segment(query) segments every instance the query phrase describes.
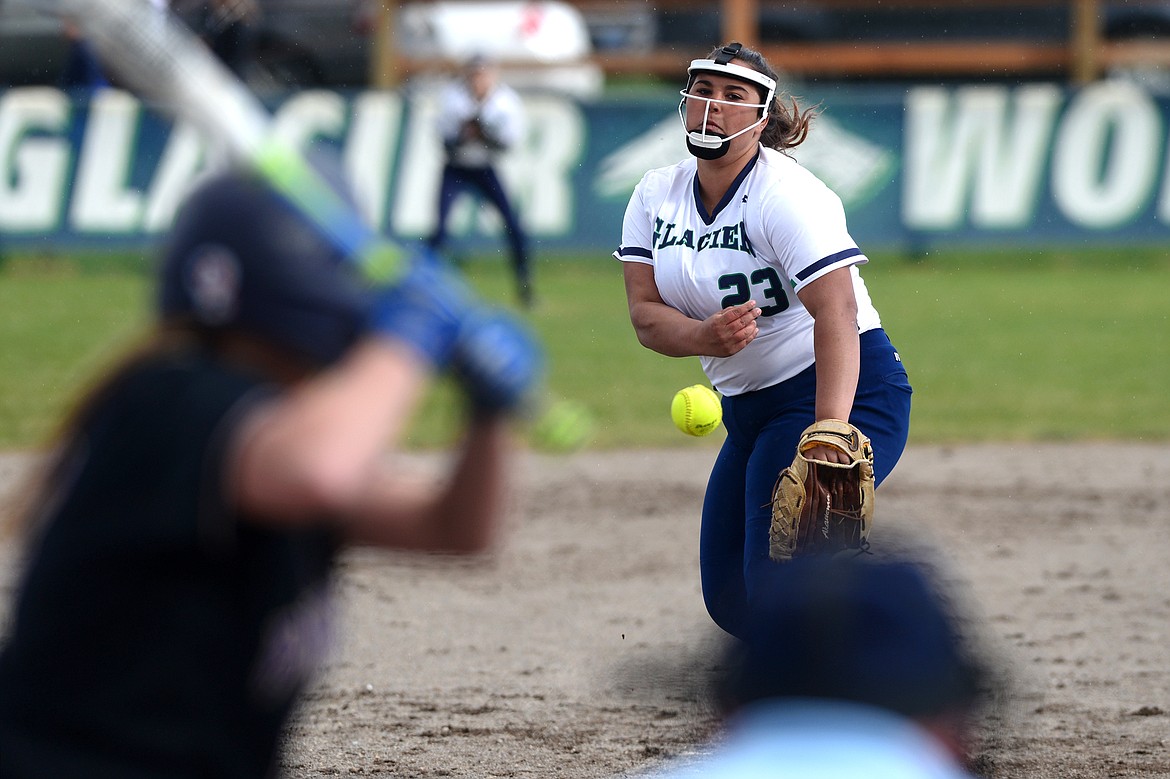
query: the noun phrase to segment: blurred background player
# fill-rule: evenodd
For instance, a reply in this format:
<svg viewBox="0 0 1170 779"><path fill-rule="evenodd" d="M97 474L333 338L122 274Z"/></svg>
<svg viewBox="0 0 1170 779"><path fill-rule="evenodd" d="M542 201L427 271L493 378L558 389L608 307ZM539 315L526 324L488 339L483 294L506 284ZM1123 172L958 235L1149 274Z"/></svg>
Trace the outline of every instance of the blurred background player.
<svg viewBox="0 0 1170 779"><path fill-rule="evenodd" d="M820 555L770 567L752 604L750 627L743 641L728 646L717 683L725 730L706 756L653 774L656 779L808 779L863 779L870 776L904 779L973 779L966 766L975 739L987 672L962 630L969 627L921 565L908 560L832 559Z"/></svg>
<svg viewBox="0 0 1170 779"><path fill-rule="evenodd" d="M501 153L517 145L523 138L526 126L523 104L515 91L500 81L497 66L483 56L474 56L466 62L459 78L446 86L439 97L437 127L446 155L439 188L436 228L428 243L434 248L441 248L447 241L447 223L453 203L461 193L474 192L494 206L503 220L510 247L512 263L519 300L527 308L533 301L532 276L527 236L504 188L496 168L496 160Z"/></svg>
<svg viewBox="0 0 1170 779"><path fill-rule="evenodd" d="M65 427L27 519L27 562L0 657L0 777L272 777L286 719L330 643L330 584L335 558L346 543L460 554L484 550L495 536L509 460L507 418L541 374L537 345L510 319L477 305L443 270L421 261L395 287L372 291L320 235L263 185L243 173L215 175L192 194L178 214L159 278L159 320L147 342L84 397ZM437 371L455 371L468 398L468 421L463 441L441 483L412 482L386 458ZM483 355L474 339L491 332L492 352Z"/></svg>
<svg viewBox="0 0 1170 779"><path fill-rule="evenodd" d="M66 60L58 84L61 89L95 89L109 86L109 80L93 48L75 21L65 18L62 24L62 31L67 40L67 49Z"/></svg>
<svg viewBox="0 0 1170 779"><path fill-rule="evenodd" d="M772 489L781 470L792 462L801 432L815 421L835 418L852 423L872 440L876 481L879 485L900 458L908 436L911 389L900 358L887 336L856 266L868 261L848 232L841 199L785 152L803 142L809 130L811 115L776 98L777 74L759 53L733 42L691 63L679 111L692 159L647 173L636 187L625 212L621 245L614 254L622 263L631 321L641 345L670 357L698 356L713 387L721 394L727 436L710 475L703 507L700 543L702 587L707 610L718 625L735 636L744 634L744 614L758 580L773 564L769 558ZM822 445L805 453L812 459L845 462L843 454Z"/></svg>

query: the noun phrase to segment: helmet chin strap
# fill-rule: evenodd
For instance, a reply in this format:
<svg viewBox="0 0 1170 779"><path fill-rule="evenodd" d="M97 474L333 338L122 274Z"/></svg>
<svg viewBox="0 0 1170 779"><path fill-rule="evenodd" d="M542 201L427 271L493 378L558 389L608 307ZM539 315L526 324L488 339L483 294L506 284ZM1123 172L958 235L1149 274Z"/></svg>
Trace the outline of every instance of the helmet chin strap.
<svg viewBox="0 0 1170 779"><path fill-rule="evenodd" d="M691 134L688 133L686 144L689 153L696 158L704 160L714 160L726 155L730 148L730 141L724 140L714 146L701 146L692 140Z"/></svg>
<svg viewBox="0 0 1170 779"><path fill-rule="evenodd" d="M690 131L686 129L685 106L687 99L698 100L704 100L706 104L703 120L699 127L705 129L712 102L727 103L728 102L702 97L684 95L684 99L680 102L679 112L686 134L686 143L688 151L698 159L709 160L717 159L727 154L730 149L730 140L749 132L762 124L767 119L766 114L754 123L730 135L724 136L713 134L709 134L702 129L698 131Z"/></svg>

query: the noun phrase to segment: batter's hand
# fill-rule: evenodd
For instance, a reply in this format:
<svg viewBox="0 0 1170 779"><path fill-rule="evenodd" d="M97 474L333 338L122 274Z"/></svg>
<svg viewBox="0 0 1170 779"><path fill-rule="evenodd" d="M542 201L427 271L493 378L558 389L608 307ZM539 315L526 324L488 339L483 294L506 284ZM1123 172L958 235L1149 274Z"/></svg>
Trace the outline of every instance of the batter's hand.
<svg viewBox="0 0 1170 779"><path fill-rule="evenodd" d="M754 299L742 304L726 308L709 317L704 323L714 348L712 356L725 357L738 353L754 339L759 331L755 320L762 314Z"/></svg>

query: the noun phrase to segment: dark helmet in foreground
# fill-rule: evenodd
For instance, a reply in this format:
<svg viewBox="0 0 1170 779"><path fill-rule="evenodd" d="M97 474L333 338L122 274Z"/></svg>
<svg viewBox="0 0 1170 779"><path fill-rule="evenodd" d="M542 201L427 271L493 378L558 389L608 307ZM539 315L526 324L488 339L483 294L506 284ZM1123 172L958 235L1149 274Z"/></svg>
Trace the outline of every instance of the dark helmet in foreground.
<svg viewBox="0 0 1170 779"><path fill-rule="evenodd" d="M210 177L193 191L178 212L162 261L158 306L163 319L184 318L206 330L237 330L257 335L316 363L324 365L338 358L363 331L372 298L367 286L335 247L268 186L244 171L230 171Z"/></svg>
<svg viewBox="0 0 1170 779"><path fill-rule="evenodd" d="M800 698L826 698L872 705L912 717L928 717L974 707L980 700L989 677L984 662L961 629L965 618L952 608L953 602L930 576L928 567L912 560L813 556L771 566L750 607L748 635L729 650L722 688L723 705L732 708L763 699Z"/></svg>

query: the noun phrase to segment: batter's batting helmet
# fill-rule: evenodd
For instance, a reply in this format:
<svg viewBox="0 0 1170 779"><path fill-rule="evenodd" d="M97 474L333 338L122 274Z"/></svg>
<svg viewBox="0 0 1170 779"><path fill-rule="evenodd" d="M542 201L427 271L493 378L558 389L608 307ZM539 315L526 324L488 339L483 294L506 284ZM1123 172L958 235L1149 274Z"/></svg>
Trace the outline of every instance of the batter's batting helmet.
<svg viewBox="0 0 1170 779"><path fill-rule="evenodd" d="M372 294L338 251L271 189L245 172L232 171L211 177L190 195L177 215L164 256L160 273L159 310L163 318L186 318L205 329L237 329L257 334L322 365L337 359L365 327Z"/></svg>

